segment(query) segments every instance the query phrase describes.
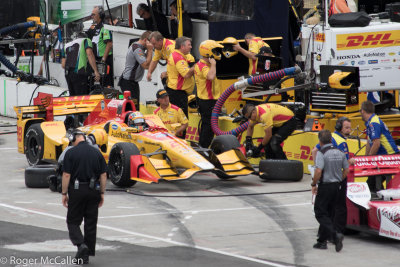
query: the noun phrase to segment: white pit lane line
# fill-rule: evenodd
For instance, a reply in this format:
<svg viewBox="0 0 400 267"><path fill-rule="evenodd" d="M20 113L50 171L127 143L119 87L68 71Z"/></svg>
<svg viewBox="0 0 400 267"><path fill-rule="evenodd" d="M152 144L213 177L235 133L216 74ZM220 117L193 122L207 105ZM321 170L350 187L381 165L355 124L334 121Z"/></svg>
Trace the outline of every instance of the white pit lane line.
<svg viewBox="0 0 400 267"><path fill-rule="evenodd" d="M240 259L258 263L272 266L277 267L296 267L293 265L287 265L279 264L265 260L262 260L245 256L235 254L213 249L184 243L173 241L169 239L161 238L154 236L152 236L135 232L114 227L98 224L97 227L125 234L134 235L163 242L171 244L185 247L194 248L205 251L223 255L233 257ZM26 212L30 213L44 216L58 219L65 220L65 216L61 216L52 214L19 207L6 204L0 202L0 207L4 207L4 208Z"/></svg>

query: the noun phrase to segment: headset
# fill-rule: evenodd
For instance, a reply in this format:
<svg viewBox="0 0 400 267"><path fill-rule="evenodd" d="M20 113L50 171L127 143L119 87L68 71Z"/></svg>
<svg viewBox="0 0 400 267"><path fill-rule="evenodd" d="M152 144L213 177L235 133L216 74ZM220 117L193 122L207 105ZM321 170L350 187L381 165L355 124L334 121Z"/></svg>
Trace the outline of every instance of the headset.
<svg viewBox="0 0 400 267"><path fill-rule="evenodd" d="M104 10L103 6L97 6L99 14L101 21L104 21L106 15Z"/></svg>
<svg viewBox="0 0 400 267"><path fill-rule="evenodd" d="M346 117L340 117L337 121L335 126L335 130L339 131L340 132L342 130L344 121L348 121L349 119Z"/></svg>
<svg viewBox="0 0 400 267"><path fill-rule="evenodd" d="M86 142L86 137L85 133L78 129L76 129L72 131L68 136L68 140L72 143L76 141L76 136L79 135L83 135Z"/></svg>

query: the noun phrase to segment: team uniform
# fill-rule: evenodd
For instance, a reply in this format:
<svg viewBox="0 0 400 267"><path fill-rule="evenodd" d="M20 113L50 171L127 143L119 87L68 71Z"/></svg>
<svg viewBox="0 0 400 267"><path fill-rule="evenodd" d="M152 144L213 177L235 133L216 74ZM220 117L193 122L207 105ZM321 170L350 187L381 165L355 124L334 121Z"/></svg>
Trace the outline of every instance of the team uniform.
<svg viewBox="0 0 400 267"><path fill-rule="evenodd" d="M104 158L98 149L90 145L86 141L82 141L74 147L68 150L65 155L63 167L63 172L70 174L70 182L68 188L68 194L69 198L68 202L67 223L70 239L74 245L86 244L89 249L89 256L95 256L97 218L98 220L98 206L101 199L100 190L90 188L90 182L91 178L99 179L101 174L106 173L106 164ZM84 235L79 227L84 219Z"/></svg>
<svg viewBox="0 0 400 267"><path fill-rule="evenodd" d="M88 34L89 38L92 40L95 53L96 60L99 61L103 58L107 44L108 42L112 42L112 34L109 30L105 29L103 23L100 23L89 29ZM105 86L113 86L113 63L112 50L108 53L105 63L109 66L109 70L105 78L104 83Z"/></svg>
<svg viewBox="0 0 400 267"><path fill-rule="evenodd" d="M169 131L174 134L174 129L170 126L173 124L177 123L184 124L188 123L188 120L186 116L183 112L182 109L172 104L168 104L170 105L165 109L160 108L162 107L157 108L154 112L155 115L159 116L162 121L168 130Z"/></svg>
<svg viewBox="0 0 400 267"><path fill-rule="evenodd" d="M333 217L335 228L338 231L342 233L344 232L347 221L347 208L346 204L347 186L347 177L342 180L335 205L335 209L333 213ZM346 139L339 131L335 131L332 135L332 146L338 149L345 154L347 160L349 160L349 151ZM320 144L316 144L316 149L321 150Z"/></svg>
<svg viewBox="0 0 400 267"><path fill-rule="evenodd" d="M194 78L192 77L185 79L184 80L184 76L190 71L189 63L194 61L193 56L189 55L191 54L186 55L182 54L179 50L174 50L168 59L167 72L168 73L167 86L166 90L170 98L170 102L175 105L182 109L186 116L188 115L188 101L187 96L192 93L194 86Z"/></svg>
<svg viewBox="0 0 400 267"><path fill-rule="evenodd" d="M351 12L350 8L348 7L347 2L346 0L331 0L330 3L329 9L328 13L330 17L332 15L334 14L347 13Z"/></svg>
<svg viewBox="0 0 400 267"><path fill-rule="evenodd" d="M122 91L128 90L131 92L131 96L135 104L136 111L139 111L140 91L139 84L138 82L142 79L144 74L144 70L141 66L146 60L145 47L137 42L134 42L128 50L126 58L125 68L121 76L120 81L118 85L121 87Z"/></svg>
<svg viewBox="0 0 400 267"><path fill-rule="evenodd" d="M152 60L157 62L161 59L168 60L168 59L171 54L175 49L175 42L176 41L165 38L164 37L163 42L162 49L160 50L155 49L154 54Z"/></svg>
<svg viewBox="0 0 400 267"><path fill-rule="evenodd" d="M379 155L387 155L400 153L387 127L383 121L374 113L365 124L366 128L367 136L367 141L372 148L373 139L380 139L380 146L376 154ZM367 181L370 191L374 192L379 189L383 188L382 183L377 189L376 177L368 177ZM386 179L385 175L381 176L382 181Z"/></svg>
<svg viewBox="0 0 400 267"><path fill-rule="evenodd" d="M211 116L213 108L217 100L221 94L221 88L220 81L216 78L213 80L207 80L207 75L210 69L210 63L208 63L202 58L195 66L194 72L197 89L198 104L199 108L199 112L201 116L201 125L200 138L199 142L201 147L208 148L212 141L214 135L211 126Z"/></svg>
<svg viewBox="0 0 400 267"><path fill-rule="evenodd" d="M68 86L70 96L81 95L85 95L89 94L89 86L88 79L93 70L88 64L88 58L86 53L86 49L92 49L92 42L87 38L79 38L66 44L64 53L65 57L65 75Z"/></svg>
<svg viewBox="0 0 400 267"><path fill-rule="evenodd" d="M262 47L269 47L269 45L264 42L260 37L253 37L249 42L249 51L257 55ZM258 59L254 60L253 59L249 59L249 75L253 75L256 74L257 69Z"/></svg>
<svg viewBox="0 0 400 267"><path fill-rule="evenodd" d="M369 145L372 147L372 141L375 139L380 139L380 146L378 150L377 155L387 155L399 153L399 151L387 127L383 121L374 113L365 124L368 138Z"/></svg>
<svg viewBox="0 0 400 267"><path fill-rule="evenodd" d="M257 116L255 121L250 122L254 124L257 123L261 123L265 130L266 129L272 127L272 136L270 141L265 147L265 153L267 158L276 159L288 159L284 153L280 144L296 129L297 122L293 112L289 109L285 107L275 104L261 104L256 107Z"/></svg>
<svg viewBox="0 0 400 267"><path fill-rule="evenodd" d="M318 189L314 208L315 216L320 225L318 233L319 232L318 242L322 243L326 243L326 241L335 237L336 233L336 227L333 221L332 216L336 203L341 196L341 202L345 202L347 196L339 194L342 181L343 171L344 170L349 168L349 164L345 154L331 144L326 144L317 152L316 161L316 167L322 171L322 175L319 181Z"/></svg>

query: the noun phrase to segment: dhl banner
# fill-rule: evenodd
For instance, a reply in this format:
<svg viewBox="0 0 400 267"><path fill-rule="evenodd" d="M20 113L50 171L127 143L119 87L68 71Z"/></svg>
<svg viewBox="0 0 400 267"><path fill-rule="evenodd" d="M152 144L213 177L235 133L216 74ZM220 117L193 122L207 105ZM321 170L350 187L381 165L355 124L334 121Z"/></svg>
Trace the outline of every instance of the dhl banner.
<svg viewBox="0 0 400 267"><path fill-rule="evenodd" d="M378 48L385 47L400 46L400 30L395 31L388 31L370 32L358 33L344 34L340 34L336 35L337 50L349 50L371 48Z"/></svg>

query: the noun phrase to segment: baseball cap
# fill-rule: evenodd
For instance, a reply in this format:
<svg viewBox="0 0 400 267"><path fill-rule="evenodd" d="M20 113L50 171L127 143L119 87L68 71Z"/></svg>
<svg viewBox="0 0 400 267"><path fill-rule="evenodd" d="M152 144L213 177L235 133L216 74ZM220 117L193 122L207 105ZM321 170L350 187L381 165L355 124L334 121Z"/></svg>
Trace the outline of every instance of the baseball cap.
<svg viewBox="0 0 400 267"><path fill-rule="evenodd" d="M161 89L157 91L156 96L157 100L159 98L165 97L163 96L168 96L168 94L166 90L165 89Z"/></svg>

